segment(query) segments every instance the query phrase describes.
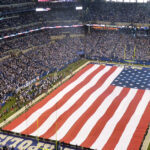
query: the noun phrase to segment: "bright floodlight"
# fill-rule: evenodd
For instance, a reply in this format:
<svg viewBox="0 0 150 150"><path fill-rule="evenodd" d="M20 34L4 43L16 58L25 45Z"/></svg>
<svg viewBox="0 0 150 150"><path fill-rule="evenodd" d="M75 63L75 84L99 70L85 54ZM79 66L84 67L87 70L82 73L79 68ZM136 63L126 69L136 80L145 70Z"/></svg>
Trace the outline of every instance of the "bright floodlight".
<svg viewBox="0 0 150 150"><path fill-rule="evenodd" d="M76 6L76 10L82 10L84 8L81 6Z"/></svg>
<svg viewBox="0 0 150 150"><path fill-rule="evenodd" d="M49 8L36 8L37 13L38 12L45 11L49 11L51 9Z"/></svg>

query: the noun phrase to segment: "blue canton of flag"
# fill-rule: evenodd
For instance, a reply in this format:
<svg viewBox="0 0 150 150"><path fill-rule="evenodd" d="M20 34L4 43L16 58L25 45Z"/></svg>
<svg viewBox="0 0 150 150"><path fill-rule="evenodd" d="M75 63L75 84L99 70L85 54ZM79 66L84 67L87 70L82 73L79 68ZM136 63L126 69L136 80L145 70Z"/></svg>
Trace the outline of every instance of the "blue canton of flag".
<svg viewBox="0 0 150 150"><path fill-rule="evenodd" d="M124 68L124 69L112 83L112 85L125 87L139 89L143 89L150 90L150 70L145 68L140 69Z"/></svg>

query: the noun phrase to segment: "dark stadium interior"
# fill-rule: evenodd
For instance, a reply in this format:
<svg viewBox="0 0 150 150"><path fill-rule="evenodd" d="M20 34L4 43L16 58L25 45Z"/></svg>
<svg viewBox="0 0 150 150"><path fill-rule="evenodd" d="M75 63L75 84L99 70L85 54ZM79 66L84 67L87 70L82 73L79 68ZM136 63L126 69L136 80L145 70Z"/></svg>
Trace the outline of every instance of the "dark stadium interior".
<svg viewBox="0 0 150 150"><path fill-rule="evenodd" d="M127 60L134 61L135 64L150 65L150 1L129 1L123 0L123 2L110 0L111 1L97 0L81 0L60 2L38 2L38 0L0 0L0 109L10 101L15 98L15 102L9 107L0 112L0 119L4 119L9 112L15 108L19 109L26 104L34 99L53 86L56 82L61 80L65 75L61 74L57 76L49 76L47 75L63 69L70 64L82 59L97 60L105 60L111 62L124 62ZM36 8L50 8L50 11L36 11ZM24 88L24 85L36 79L38 82L38 86L33 82ZM83 10L76 10L76 6L82 6ZM55 27L50 29L46 28L42 30L42 27ZM5 150L10 148L6 147L0 148ZM70 26L68 27L57 27L58 26ZM82 25L76 27L71 25ZM27 33L20 34L20 33L28 31ZM33 32L36 29L41 29Z"/></svg>

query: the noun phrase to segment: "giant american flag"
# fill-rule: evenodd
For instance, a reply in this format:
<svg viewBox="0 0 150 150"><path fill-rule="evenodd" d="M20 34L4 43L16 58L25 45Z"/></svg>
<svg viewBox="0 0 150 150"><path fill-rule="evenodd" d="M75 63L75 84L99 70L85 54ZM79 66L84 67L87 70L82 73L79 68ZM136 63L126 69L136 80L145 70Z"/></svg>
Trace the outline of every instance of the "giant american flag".
<svg viewBox="0 0 150 150"><path fill-rule="evenodd" d="M150 69L133 69L129 67L110 65L89 64L70 79L64 83L45 98L19 117L6 126L4 130L45 138L82 146L99 150L138 150L140 146L149 123L150 123Z"/></svg>

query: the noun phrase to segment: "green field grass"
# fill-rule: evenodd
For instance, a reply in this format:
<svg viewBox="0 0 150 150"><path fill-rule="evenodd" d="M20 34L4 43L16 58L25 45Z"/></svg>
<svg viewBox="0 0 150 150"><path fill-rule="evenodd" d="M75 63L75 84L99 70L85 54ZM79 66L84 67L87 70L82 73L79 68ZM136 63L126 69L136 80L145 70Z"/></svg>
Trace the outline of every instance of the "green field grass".
<svg viewBox="0 0 150 150"><path fill-rule="evenodd" d="M150 150L150 142L148 148L147 150Z"/></svg>

